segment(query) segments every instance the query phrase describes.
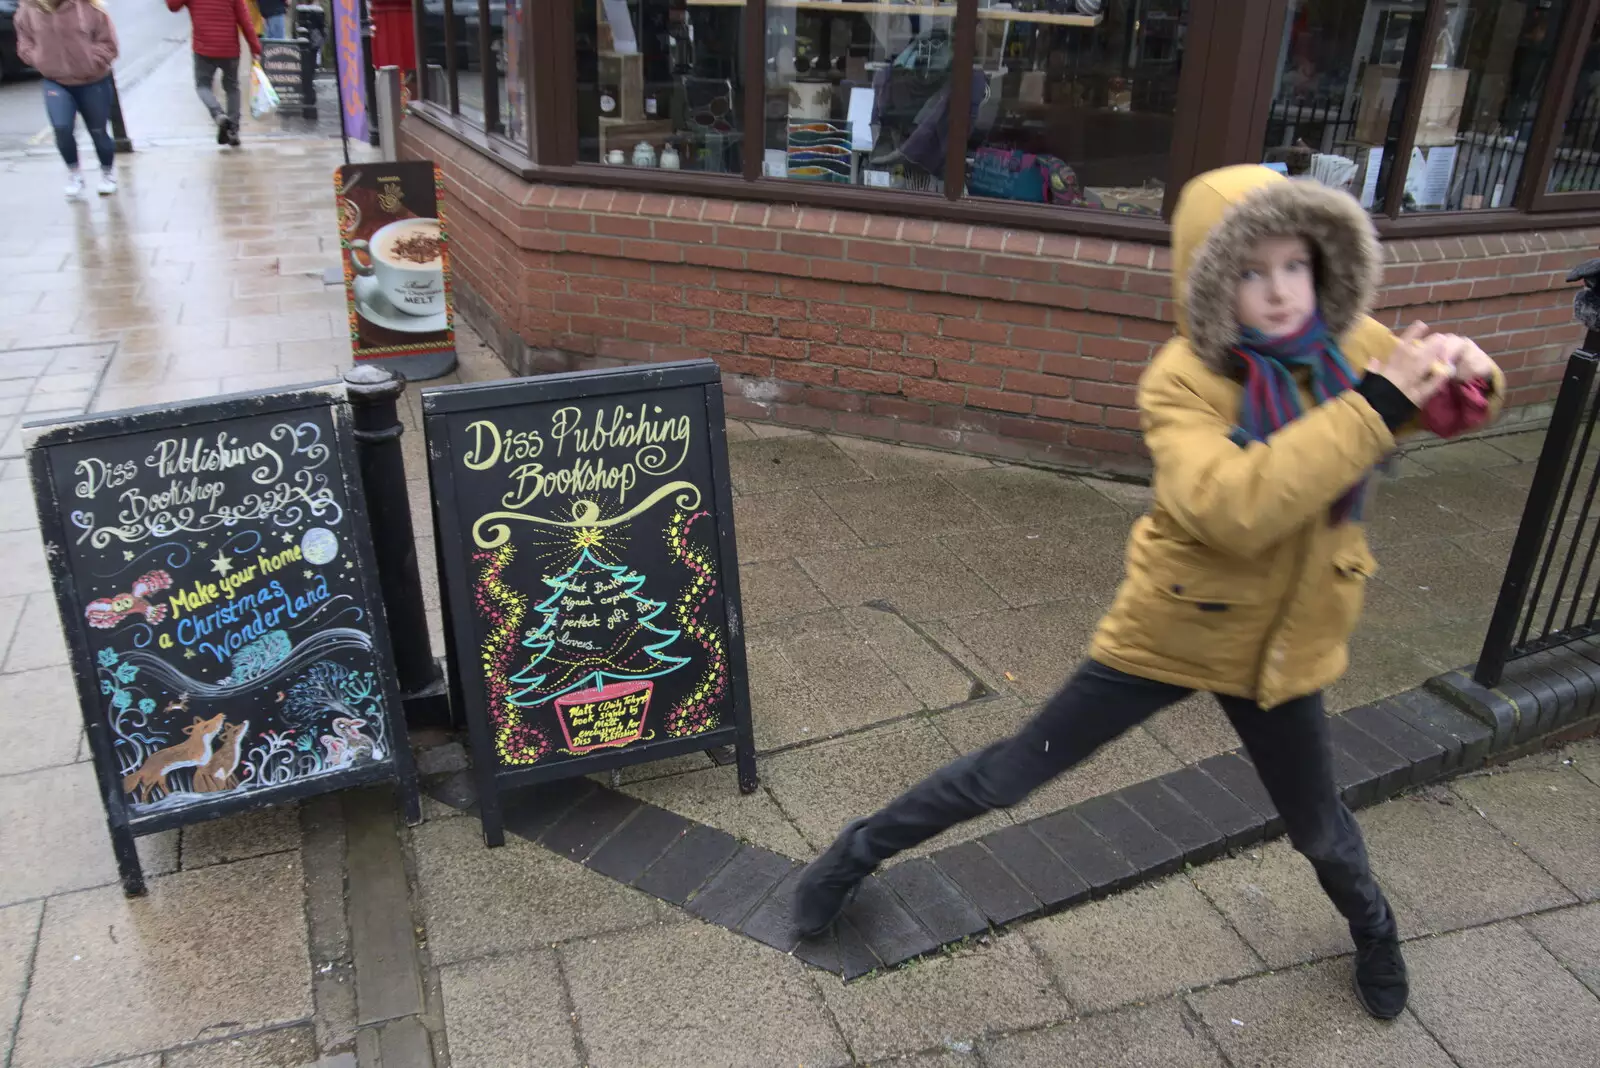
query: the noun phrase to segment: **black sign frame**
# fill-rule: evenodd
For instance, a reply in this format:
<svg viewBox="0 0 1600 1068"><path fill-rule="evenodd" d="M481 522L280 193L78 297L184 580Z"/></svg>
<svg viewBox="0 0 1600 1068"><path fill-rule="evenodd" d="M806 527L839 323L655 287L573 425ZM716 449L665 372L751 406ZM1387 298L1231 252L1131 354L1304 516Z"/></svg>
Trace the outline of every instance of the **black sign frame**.
<svg viewBox="0 0 1600 1068"><path fill-rule="evenodd" d="M735 748L739 788L745 794L757 787L756 757L749 691L720 369L712 360L697 360L556 374L514 380L435 387L422 392L433 510L452 699L467 721L472 744L483 833L487 846L504 843L503 791L731 745ZM694 386L701 393L711 478L703 499L715 522L724 611L719 623L727 637L728 698L733 722L686 737L605 748L548 764L508 769L498 763L487 708L488 692L475 656L463 659L462 651L475 649L469 567L468 522L457 511L455 463L448 429L451 418L513 407L677 389Z"/></svg>
<svg viewBox="0 0 1600 1068"><path fill-rule="evenodd" d="M393 779L408 823L421 822L419 792L392 655L385 611L376 581L376 566L352 430L351 414L342 382L328 382L282 391L267 390L222 396L191 404L151 406L98 413L66 421L25 424L25 447L41 534L96 775L122 884L128 896L144 894L145 883L135 837L305 799L337 790ZM328 409L333 438L328 445L338 476L350 538L347 546L363 576L373 576L364 585L375 672L383 701L390 758L291 782L145 815L133 815L123 795L122 776L96 684L97 673L83 622L85 609L65 547L70 537L51 462L53 449L123 436L206 426L237 418L288 414L318 408Z"/></svg>
<svg viewBox="0 0 1600 1068"><path fill-rule="evenodd" d="M278 39L263 37L260 41L263 51L260 61L265 72L280 97L280 110L298 110L302 118L315 120L318 115L314 76L314 57L310 42L301 38ZM278 63L293 50L293 85L289 84L281 77L275 79L274 75L289 74L289 63Z"/></svg>

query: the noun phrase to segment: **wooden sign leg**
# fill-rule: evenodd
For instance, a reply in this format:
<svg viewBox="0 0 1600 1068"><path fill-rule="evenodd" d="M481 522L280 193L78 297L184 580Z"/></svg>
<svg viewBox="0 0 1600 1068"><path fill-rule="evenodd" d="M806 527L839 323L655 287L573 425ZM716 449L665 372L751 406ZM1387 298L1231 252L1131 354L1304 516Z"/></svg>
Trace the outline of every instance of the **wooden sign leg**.
<svg viewBox="0 0 1600 1068"><path fill-rule="evenodd" d="M113 824L109 827L114 855L116 859L123 888L126 896L140 896L146 893L146 886L141 863L137 850L135 835L125 826Z"/></svg>

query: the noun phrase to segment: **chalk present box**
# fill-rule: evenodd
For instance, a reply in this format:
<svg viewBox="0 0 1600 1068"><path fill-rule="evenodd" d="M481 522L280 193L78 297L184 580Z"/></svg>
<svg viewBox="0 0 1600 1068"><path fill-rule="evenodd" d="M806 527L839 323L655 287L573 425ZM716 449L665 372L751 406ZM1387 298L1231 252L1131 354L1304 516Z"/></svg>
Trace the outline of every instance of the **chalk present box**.
<svg viewBox="0 0 1600 1068"><path fill-rule="evenodd" d="M554 703L568 751L578 755L602 748L623 746L642 739L653 684L643 679L612 683L600 688L577 691L557 697Z"/></svg>

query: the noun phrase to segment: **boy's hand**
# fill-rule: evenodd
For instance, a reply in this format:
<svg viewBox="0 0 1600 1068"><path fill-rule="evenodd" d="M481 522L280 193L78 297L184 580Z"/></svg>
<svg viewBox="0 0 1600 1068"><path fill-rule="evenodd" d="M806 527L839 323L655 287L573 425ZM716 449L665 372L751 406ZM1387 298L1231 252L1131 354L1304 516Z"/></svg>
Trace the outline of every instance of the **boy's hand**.
<svg viewBox="0 0 1600 1068"><path fill-rule="evenodd" d="M1429 341L1438 341L1441 359L1452 367L1452 378L1462 382L1492 380L1496 366L1477 344L1468 338L1451 334L1442 334L1430 336Z"/></svg>
<svg viewBox="0 0 1600 1068"><path fill-rule="evenodd" d="M1448 341L1453 335L1430 335L1425 324L1415 321L1398 338L1388 357L1382 361L1374 361L1369 370L1384 377L1397 388L1418 408L1422 408L1455 373L1455 368L1446 358Z"/></svg>

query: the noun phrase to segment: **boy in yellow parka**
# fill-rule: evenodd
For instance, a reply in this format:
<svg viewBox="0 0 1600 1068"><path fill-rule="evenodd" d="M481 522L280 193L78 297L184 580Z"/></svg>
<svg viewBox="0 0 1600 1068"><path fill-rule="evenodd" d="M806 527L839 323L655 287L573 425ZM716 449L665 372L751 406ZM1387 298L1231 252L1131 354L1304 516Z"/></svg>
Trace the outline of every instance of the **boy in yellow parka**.
<svg viewBox="0 0 1600 1068"><path fill-rule="evenodd" d="M1226 168L1195 177L1183 190L1172 222L1177 334L1156 356L1140 382L1138 402L1154 470L1152 506L1131 531L1124 581L1080 669L1018 734L953 761L871 816L851 823L798 880L793 914L800 934L819 934L835 920L862 879L888 858L982 812L1011 805L1159 710L1200 689L1216 694L1282 816L1292 843L1311 863L1324 890L1348 922L1356 946L1355 989L1362 1006L1377 1019L1393 1019L1405 1006L1409 988L1394 915L1372 875L1360 830L1335 785L1322 693L1347 668L1347 645L1374 565L1359 522L1372 473L1437 392L1453 380L1482 390L1496 407L1504 386L1499 370L1472 341L1413 325L1400 338L1368 316L1381 271L1381 254L1366 212L1348 195L1251 165Z"/></svg>

